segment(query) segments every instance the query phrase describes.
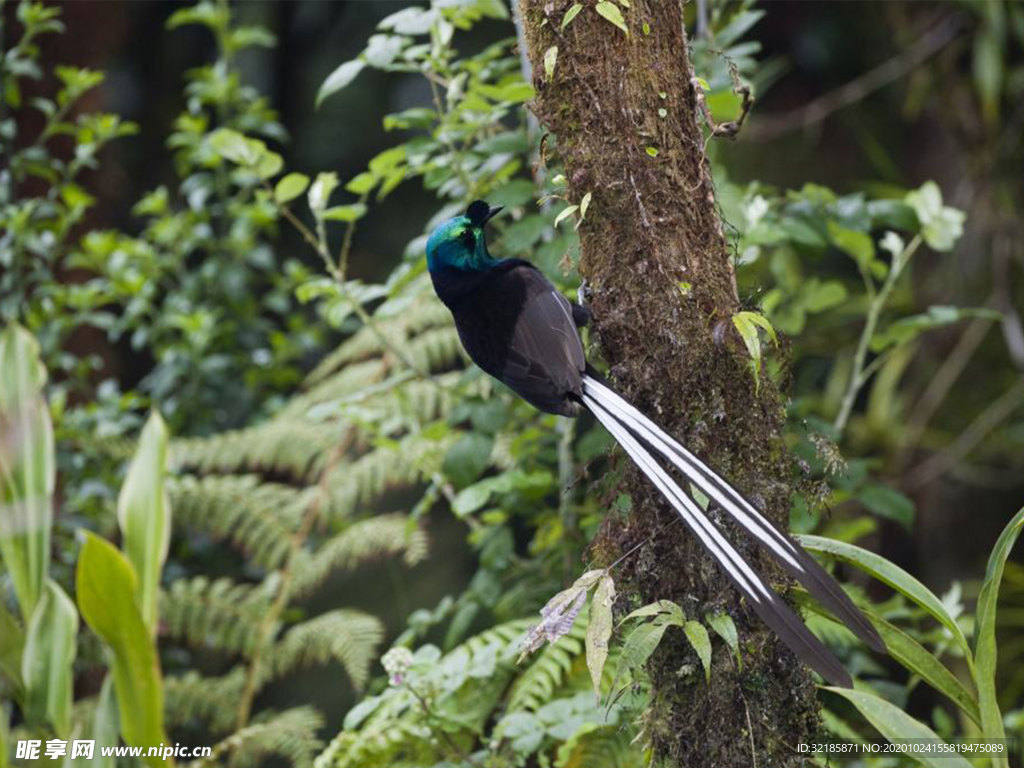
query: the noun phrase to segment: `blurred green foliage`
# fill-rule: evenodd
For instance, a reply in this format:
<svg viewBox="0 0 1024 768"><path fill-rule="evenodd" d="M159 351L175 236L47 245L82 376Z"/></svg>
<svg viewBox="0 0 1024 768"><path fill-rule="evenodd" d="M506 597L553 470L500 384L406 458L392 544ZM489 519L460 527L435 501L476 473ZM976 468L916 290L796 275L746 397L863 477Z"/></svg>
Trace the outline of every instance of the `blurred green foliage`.
<svg viewBox="0 0 1024 768"><path fill-rule="evenodd" d="M213 61L186 73L184 104L167 137L177 184L153 189L134 205L131 231L90 228L86 214L97 201L83 179L106 143L132 135L132 124L75 106L103 75L56 65L57 95L25 103L22 84L45 75L36 40L64 31L55 7L21 1L0 69L7 112L0 117L0 147L11 162L0 172L0 307L3 372L51 369L43 409L41 377L27 400L4 398L28 385L4 385L0 416L32 402L32 439L26 445L0 432L4 514L15 494L32 499L30 537L0 527L0 693L0 743L37 734L120 733L127 744L171 738L215 745L213 761L334 765L648 765L645 724L651 712L644 666L660 642L686 643L693 660L680 673L691 685L715 685L714 664L743 662L743 640L728 614L688 615L668 600L640 607L614 591L614 566L587 571L588 545L605 515L629 515L603 430L538 413L466 364L448 314L433 298L422 257L426 231L478 197L507 208L490 241L495 254L529 257L566 291L576 289L579 240L591 197L567 200L556 137L542 137L523 109L534 90L524 78L508 9L496 0L464 0L404 8L383 19L361 53L326 76L315 100L326 105L371 70L424 78L429 99L383 118L391 143L350 178L289 168L286 130L265 97L244 82L238 54L276 43L265 29L240 24L228 3L205 0L170 15L168 36L185 26L205 29L215 41ZM995 653L996 595L1021 519L1011 520L993 553L974 613L964 608L958 583L941 597L862 544L890 521L914 531L915 501L893 484L882 460L905 447L901 377L932 331L1001 317L989 308L919 304L912 280L921 260L946 260L969 224L932 181L911 189L871 184L845 195L811 182L794 191L732 180L712 146L717 193L736 256L741 294L759 299L734 318L755 374L792 382L788 436L803 493L793 498L793 524L811 548L863 570L893 588L882 601L849 587L890 643L892 660L874 658L811 604L808 621L863 683L856 698L823 694L825 727L835 736L860 740L872 734L998 735L1001 728ZM351 581L344 605L322 610L314 601L323 584L387 558L432 567L446 556L427 547L440 518L456 520L476 565L462 588L402 617L403 631L391 637L379 616L394 605L367 604ZM715 123L738 119L745 85L765 90L783 74L779 62L757 61L756 25L766 13L743 3L714 3L690 51ZM363 222L408 182L417 182L438 204L389 276L378 284L353 278L350 261ZM1023 25L1013 5L994 3L976 20L972 83L986 124L994 125L1018 81L1004 51ZM266 692L309 666L359 694L339 733L311 701L282 707ZM83 328L152 359L138 387L124 393L112 380L95 387L103 363L67 344ZM27 446L47 466L48 486L34 496L11 477ZM616 35L628 3L571 6L562 28L581 12L598 12ZM457 47L478 24L498 25L507 36L474 50ZM45 116L40 133L20 136L17 115L30 107ZM160 407L172 437L153 416L136 446L132 442L150 405ZM1007 563L1006 594L1020 600L1020 570ZM308 250L285 259L280 245L287 231ZM922 682L933 690L929 712L911 702ZM555 49L543 57L549 78L569 54ZM543 648L518 663L524 634ZM1011 732L1024 729L1020 708L1004 718ZM1021 677L1006 675L1010 708ZM121 531L123 554L105 541Z"/></svg>

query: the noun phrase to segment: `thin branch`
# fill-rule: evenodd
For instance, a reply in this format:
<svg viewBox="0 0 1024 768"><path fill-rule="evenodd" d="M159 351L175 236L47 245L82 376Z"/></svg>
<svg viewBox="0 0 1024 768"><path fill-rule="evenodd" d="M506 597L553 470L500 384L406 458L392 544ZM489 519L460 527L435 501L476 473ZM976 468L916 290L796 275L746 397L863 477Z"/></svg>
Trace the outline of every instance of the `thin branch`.
<svg viewBox="0 0 1024 768"><path fill-rule="evenodd" d="M862 100L876 91L906 75L941 50L959 34L963 25L963 17L958 15L938 23L904 51L839 88L824 95L802 107L782 114L761 116L751 127L745 135L758 141L769 141L790 132L805 129L823 121L835 112Z"/></svg>
<svg viewBox="0 0 1024 768"><path fill-rule="evenodd" d="M992 432L1002 424L1020 406L1024 403L1024 376L1022 376L1005 392L976 417L966 429L942 451L911 470L907 478L907 484L914 488L925 485L944 473L967 455Z"/></svg>

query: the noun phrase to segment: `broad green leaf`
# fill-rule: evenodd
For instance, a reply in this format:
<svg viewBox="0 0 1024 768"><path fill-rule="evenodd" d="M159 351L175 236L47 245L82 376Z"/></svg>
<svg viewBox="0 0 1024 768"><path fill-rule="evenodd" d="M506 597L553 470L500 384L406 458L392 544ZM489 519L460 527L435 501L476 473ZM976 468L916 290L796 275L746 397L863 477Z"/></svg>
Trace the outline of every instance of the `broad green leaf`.
<svg viewBox="0 0 1024 768"><path fill-rule="evenodd" d="M976 723L980 724L979 704L976 698L938 658L907 633L889 622L869 607L861 603L859 607L876 628L885 643L889 656L936 690L945 695ZM838 620L830 614L803 589L793 589L792 593L802 606L838 624Z"/></svg>
<svg viewBox="0 0 1024 768"><path fill-rule="evenodd" d="M558 53L558 46L550 46L545 52L543 62L544 60L544 68L547 79L552 79L556 65Z"/></svg>
<svg viewBox="0 0 1024 768"><path fill-rule="evenodd" d="M1009 522L1002 532L991 553L977 604L974 643L976 678L978 688L983 736L990 738L1004 738L1003 722L996 696L996 669L997 661L996 620L998 596L1006 562L1012 548L1024 528L1024 509L1020 509ZM1000 764L1009 765L1005 757Z"/></svg>
<svg viewBox="0 0 1024 768"><path fill-rule="evenodd" d="M912 500L898 491L882 484L869 483L858 492L857 497L869 510L882 517L895 521L909 531L912 527L914 515L914 504Z"/></svg>
<svg viewBox="0 0 1024 768"><path fill-rule="evenodd" d="M10 738L8 714L6 707L0 707L0 768L8 768L9 754L14 751L8 746L10 742Z"/></svg>
<svg viewBox="0 0 1024 768"><path fill-rule="evenodd" d="M620 669L627 670L636 670L643 666L657 647L670 624L658 622L645 622L635 627L626 639L623 645L620 657Z"/></svg>
<svg viewBox="0 0 1024 768"><path fill-rule="evenodd" d="M85 622L111 649L111 664L120 717L121 734L126 744L133 746L151 746L167 741L163 729L163 701L160 671L153 641L135 603L137 580L130 562L110 543L88 532L77 563L76 578L78 605ZM150 765L163 766L159 758L147 758Z"/></svg>
<svg viewBox="0 0 1024 768"><path fill-rule="evenodd" d="M363 217L367 211L366 205L361 203L355 203L353 204L334 206L325 210L321 216L325 220L348 222L353 222Z"/></svg>
<svg viewBox="0 0 1024 768"><path fill-rule="evenodd" d="M710 638L706 628L699 622L691 620L683 624L683 629L690 644L696 652L701 662L704 669L706 681L710 683L712 650Z"/></svg>
<svg viewBox="0 0 1024 768"><path fill-rule="evenodd" d="M740 653L738 633L732 618L726 613L705 616L705 620L725 643L735 657L738 669L742 672L742 657Z"/></svg>
<svg viewBox="0 0 1024 768"><path fill-rule="evenodd" d="M324 81L318 91L315 102L315 108L319 108L323 101L346 87L362 70L366 66L364 61L357 59L340 64Z"/></svg>
<svg viewBox="0 0 1024 768"><path fill-rule="evenodd" d="M603 0L597 4L595 9L599 15L620 29L628 36L629 31L621 12L617 5L607 0Z"/></svg>
<svg viewBox="0 0 1024 768"><path fill-rule="evenodd" d="M354 177L345 185L345 189L350 192L357 195L365 194L372 190L379 180L375 174L368 172L362 172Z"/></svg>
<svg viewBox="0 0 1024 768"><path fill-rule="evenodd" d="M28 719L36 724L49 723L59 737L66 738L69 733L73 693L73 665L77 647L78 615L74 605L57 583L50 580L46 585L29 624L25 642L21 671L26 693L26 712Z"/></svg>
<svg viewBox="0 0 1024 768"><path fill-rule="evenodd" d="M612 608L615 598L615 586L611 575L605 572L599 581L593 596L589 616L589 621L585 637L586 660L596 696L601 696L601 681L608 654L608 644L612 629Z"/></svg>
<svg viewBox="0 0 1024 768"><path fill-rule="evenodd" d="M564 14L561 24L561 30L563 31L574 18L582 11L584 6L579 3L574 3Z"/></svg>
<svg viewBox="0 0 1024 768"><path fill-rule="evenodd" d="M232 129L220 128L213 132L208 139L211 148L220 156L257 174L263 179L268 179L280 172L284 162L280 155L268 149L264 141L250 138Z"/></svg>
<svg viewBox="0 0 1024 768"><path fill-rule="evenodd" d="M274 191L274 198L277 203L284 204L289 202L303 194L306 190L310 182L309 177L304 174L298 173L289 173L277 182Z"/></svg>
<svg viewBox="0 0 1024 768"><path fill-rule="evenodd" d="M137 575L136 602L143 620L154 635L157 622L157 601L161 573L169 546L171 526L171 511L165 484L167 462L168 430L159 413L153 410L142 431L136 453L132 460L118 499L117 516L123 539L123 548Z"/></svg>
<svg viewBox="0 0 1024 768"><path fill-rule="evenodd" d="M685 621L685 615L680 607L672 601L666 599L662 599L646 605L634 610L620 621L620 625L632 619L653 616L664 615L672 617L680 627Z"/></svg>
<svg viewBox="0 0 1024 768"><path fill-rule="evenodd" d="M796 534L796 538L802 546L810 551L833 556L853 565L893 588L920 606L947 629L966 654L970 655L970 648L962 631L940 600L917 579L898 566L881 556L852 544L814 535Z"/></svg>
<svg viewBox="0 0 1024 768"><path fill-rule="evenodd" d="M834 221L829 220L828 225L829 240L838 248L853 258L861 267L867 269L875 257L875 248L871 237L865 233L845 228Z"/></svg>
<svg viewBox="0 0 1024 768"><path fill-rule="evenodd" d="M55 469L54 439L51 418L42 394L46 373L41 361L37 342L29 332L17 324L11 324L0 333L0 558L9 573L25 626L29 623L42 592L49 566Z"/></svg>
<svg viewBox="0 0 1024 768"><path fill-rule="evenodd" d="M475 432L469 432L458 439L447 451L442 466L443 473L459 488L466 487L480 478L489 465L494 442L492 437Z"/></svg>
<svg viewBox="0 0 1024 768"><path fill-rule="evenodd" d="M25 638L24 633L16 617L9 612L4 604L0 600L0 674L6 679L7 683L15 698L20 700L23 693L23 683L21 673L21 667Z"/></svg>
<svg viewBox="0 0 1024 768"><path fill-rule="evenodd" d="M893 740L916 739L927 739L942 743L938 735L924 724L913 718L891 703L873 694L862 691L836 687L824 687L829 691L846 699L885 737ZM971 768L971 764L956 752L949 752L933 755L909 752L907 756L930 768Z"/></svg>

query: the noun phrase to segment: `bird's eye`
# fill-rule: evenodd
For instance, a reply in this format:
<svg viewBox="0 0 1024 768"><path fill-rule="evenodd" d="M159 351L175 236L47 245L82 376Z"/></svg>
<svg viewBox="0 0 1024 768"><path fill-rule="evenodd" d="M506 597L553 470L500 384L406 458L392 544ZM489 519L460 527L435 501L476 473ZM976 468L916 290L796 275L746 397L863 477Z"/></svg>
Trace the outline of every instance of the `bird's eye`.
<svg viewBox="0 0 1024 768"><path fill-rule="evenodd" d="M472 229L468 228L461 233L460 238L467 249L475 247L476 238Z"/></svg>

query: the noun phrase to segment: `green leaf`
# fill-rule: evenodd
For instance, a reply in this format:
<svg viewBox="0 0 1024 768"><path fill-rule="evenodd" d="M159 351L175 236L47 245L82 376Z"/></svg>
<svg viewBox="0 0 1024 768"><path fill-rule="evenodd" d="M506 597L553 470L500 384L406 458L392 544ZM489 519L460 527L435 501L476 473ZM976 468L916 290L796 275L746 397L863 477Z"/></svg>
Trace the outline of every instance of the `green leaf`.
<svg viewBox="0 0 1024 768"><path fill-rule="evenodd" d="M872 351L879 352L891 347L911 341L928 330L952 324L967 318L977 317L1000 321L1002 315L997 311L981 308L965 308L946 306L931 306L926 313L902 318L893 322L885 330L875 333L869 345Z"/></svg>
<svg viewBox="0 0 1024 768"><path fill-rule="evenodd" d="M582 10L584 6L579 3L574 3L566 12L563 17L561 24L561 29L563 32L568 25Z"/></svg>
<svg viewBox="0 0 1024 768"><path fill-rule="evenodd" d="M94 708L90 731L88 737L93 739L98 744L104 744L113 745L118 743L119 737L119 716L112 674L108 674L104 679ZM97 749L90 763L97 768L109 768L109 759L101 756Z"/></svg>
<svg viewBox="0 0 1024 768"><path fill-rule="evenodd" d="M138 447L130 465L118 499L117 516L123 539L122 546L137 575L136 602L143 620L153 635L156 631L157 615L157 600L162 567L167 555L171 528L171 511L165 484L167 462L168 430L159 413L153 410L141 434Z"/></svg>
<svg viewBox="0 0 1024 768"><path fill-rule="evenodd" d="M558 46L551 46L546 51L544 55L544 68L547 79L552 79L556 65L558 53Z"/></svg>
<svg viewBox="0 0 1024 768"><path fill-rule="evenodd" d="M603 0L597 4L595 9L599 15L620 29L628 36L629 32L621 12L617 5L607 0Z"/></svg>
<svg viewBox="0 0 1024 768"><path fill-rule="evenodd" d="M15 699L20 700L23 693L23 683L21 673L21 665L25 640L24 633L15 616L9 613L5 605L0 600L0 674L7 680L8 690L12 691Z"/></svg>
<svg viewBox="0 0 1024 768"><path fill-rule="evenodd" d="M578 210L581 206L574 204L572 204L563 209L555 218L553 226L557 227L564 219L570 216Z"/></svg>
<svg viewBox="0 0 1024 768"><path fill-rule="evenodd" d="M836 687L824 687L829 691L846 699L885 737L892 740L921 739L943 743L936 733L889 702L873 694L862 691ZM944 752L940 754L932 755L925 753L908 752L907 756L930 768L971 768L971 764L956 752Z"/></svg>
<svg viewBox="0 0 1024 768"><path fill-rule="evenodd" d="M346 87L362 70L366 66L364 61L356 59L344 63L337 67L324 81L318 91L314 106L318 109L324 100Z"/></svg>
<svg viewBox="0 0 1024 768"><path fill-rule="evenodd" d="M161 677L154 645L135 603L136 577L129 561L107 541L88 532L79 557L76 574L78 607L85 621L110 648L112 668L121 724L121 734L126 744L139 747L156 745L166 741L163 726L163 702ZM164 765L159 758L146 758L155 768Z"/></svg>
<svg viewBox="0 0 1024 768"><path fill-rule="evenodd" d="M875 248L871 237L866 233L844 228L831 219L828 223L828 230L829 238L832 244L851 257L863 268L867 269L875 257Z"/></svg>
<svg viewBox="0 0 1024 768"><path fill-rule="evenodd" d="M280 172L284 162L280 155L268 149L263 141L247 137L233 129L221 128L213 132L208 139L211 148L222 157L255 173L262 179L268 179Z"/></svg>
<svg viewBox="0 0 1024 768"><path fill-rule="evenodd" d="M684 633L700 659L705 673L706 682L710 683L712 653L711 642L706 628L699 622L691 620L685 623L683 627Z"/></svg>
<svg viewBox="0 0 1024 768"><path fill-rule="evenodd" d="M738 669L742 672L742 657L740 653L738 633L734 623L730 615L726 613L720 613L716 614L704 616L706 621L720 638L724 641L736 659Z"/></svg>
<svg viewBox="0 0 1024 768"><path fill-rule="evenodd" d="M353 222L363 217L367 211L366 205L361 203L355 203L346 205L334 206L325 210L322 215L323 220L327 220L347 222Z"/></svg>
<svg viewBox="0 0 1024 768"><path fill-rule="evenodd" d="M887 486L879 484L868 484L858 492L857 497L869 510L882 517L895 521L909 531L912 527L914 515L914 504L912 500L898 491Z"/></svg>
<svg viewBox="0 0 1024 768"><path fill-rule="evenodd" d="M339 183L337 174L333 172L320 172L310 187L307 196L309 206L315 218L321 218L327 206L331 195Z"/></svg>
<svg viewBox="0 0 1024 768"><path fill-rule="evenodd" d="M660 643L664 633L671 624L659 622L645 622L635 627L626 639L621 650L620 661L620 668L624 670L636 670L642 667Z"/></svg>
<svg viewBox="0 0 1024 768"><path fill-rule="evenodd" d="M615 598L615 586L611 575L606 572L600 578L592 599L588 625L585 637L586 660L596 696L600 697L603 671L608 655L608 645L612 629L612 608Z"/></svg>
<svg viewBox="0 0 1024 768"><path fill-rule="evenodd" d="M43 589L49 566L53 498L55 482L55 461L53 428L49 412L41 393L47 374L41 362L38 343L29 332L17 324L11 324L0 333L0 556L11 579L24 623L28 625Z"/></svg>
<svg viewBox="0 0 1024 768"><path fill-rule="evenodd" d="M493 448L493 438L476 432L472 432L464 435L451 446L445 456L442 466L443 473L459 488L465 487L476 481L490 465L490 458Z"/></svg>
<svg viewBox="0 0 1024 768"><path fill-rule="evenodd" d="M592 192L587 192L583 197L581 201L579 210L580 212L580 218L581 220L585 219L587 211L589 207L592 197Z"/></svg>
<svg viewBox="0 0 1024 768"><path fill-rule="evenodd" d="M975 722L980 724L979 704L976 698L941 661L911 636L882 617L869 606L862 603L858 606L876 628L885 643L889 656L936 690L945 695ZM791 592L802 606L841 626L837 619L828 613L803 589L796 588Z"/></svg>
<svg viewBox="0 0 1024 768"><path fill-rule="evenodd" d="M975 36L973 48L973 75L975 86L982 108L982 113L987 123L993 125L998 121L1000 101L1002 94L1005 71L1003 47L999 36L990 25L980 25Z"/></svg>
<svg viewBox="0 0 1024 768"><path fill-rule="evenodd" d="M762 358L760 337L758 329L763 329L777 346L778 342L777 336L773 327L766 317L757 312L749 311L743 311L733 315L733 323L740 335L751 358L755 381L759 384L759 378Z"/></svg>
<svg viewBox="0 0 1024 768"><path fill-rule="evenodd" d="M803 534L794 534L802 546L810 551L833 556L853 565L888 585L921 607L947 629L961 648L969 655L970 649L961 629L940 600L918 580L898 566L879 555L852 544L823 537Z"/></svg>
<svg viewBox="0 0 1024 768"><path fill-rule="evenodd" d="M309 177L304 174L292 172L288 174L278 181L274 190L274 198L277 203L281 204L285 204L293 200L303 194L311 183Z"/></svg>
<svg viewBox="0 0 1024 768"><path fill-rule="evenodd" d="M72 602L56 582L49 580L35 609L26 635L21 672L26 692L26 714L30 722L41 724L45 722L50 723L58 737L65 738L69 735L73 692L73 665L77 647L78 615Z"/></svg>
<svg viewBox="0 0 1024 768"><path fill-rule="evenodd" d="M645 148L646 154L651 157L657 157L659 154L659 150L655 147L649 146Z"/></svg>
<svg viewBox="0 0 1024 768"><path fill-rule="evenodd" d="M983 734L988 738L1004 738L1003 723L996 696L996 671L997 661L996 620L998 596L1006 562L1012 548L1024 528L1024 509L1020 509L1009 522L1002 532L991 553L977 604L974 640L975 665ZM1008 761L1004 758L1001 763L1008 766Z"/></svg>
<svg viewBox="0 0 1024 768"><path fill-rule="evenodd" d="M345 189L353 194L360 195L370 192L379 180L375 174L368 172L362 172L354 177L345 185Z"/></svg>

